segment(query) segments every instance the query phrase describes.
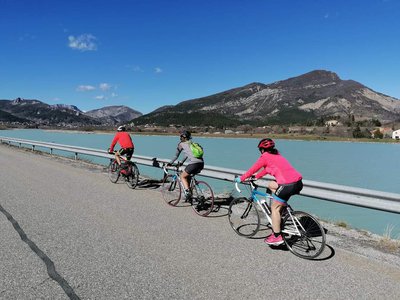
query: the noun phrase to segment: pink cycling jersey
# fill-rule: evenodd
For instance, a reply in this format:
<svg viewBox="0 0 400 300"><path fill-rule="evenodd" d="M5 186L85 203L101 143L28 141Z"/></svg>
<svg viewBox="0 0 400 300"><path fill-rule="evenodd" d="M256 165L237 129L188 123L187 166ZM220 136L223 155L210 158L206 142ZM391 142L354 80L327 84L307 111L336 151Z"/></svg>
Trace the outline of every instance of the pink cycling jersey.
<svg viewBox="0 0 400 300"><path fill-rule="evenodd" d="M268 174L274 176L278 184L287 184L296 182L302 179L302 175L280 154L271 154L267 152L264 152L251 168L244 174L239 178L243 181L251 176L262 168L265 168L259 172L254 176L258 179Z"/></svg>

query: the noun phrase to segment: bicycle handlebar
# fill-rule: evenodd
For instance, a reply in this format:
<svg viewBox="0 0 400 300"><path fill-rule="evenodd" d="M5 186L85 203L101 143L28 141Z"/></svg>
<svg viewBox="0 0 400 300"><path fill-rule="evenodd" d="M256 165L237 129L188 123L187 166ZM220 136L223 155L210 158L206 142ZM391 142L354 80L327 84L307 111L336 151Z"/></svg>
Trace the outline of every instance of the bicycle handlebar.
<svg viewBox="0 0 400 300"><path fill-rule="evenodd" d="M238 192L241 193L241 191L238 186L238 182L235 182L235 187Z"/></svg>
<svg viewBox="0 0 400 300"><path fill-rule="evenodd" d="M252 189L256 189L257 187L256 183L255 185L256 178L252 176L252 177L245 181L243 181L245 182L243 183L248 182L252 188ZM235 187L238 192L241 193L241 191L238 185L238 182L235 181ZM235 178L237 177L239 176L235 176Z"/></svg>
<svg viewBox="0 0 400 300"><path fill-rule="evenodd" d="M180 162L173 164L167 163L163 163L161 168L162 168L164 173L167 174L168 174L168 170L167 167L169 166L177 168L175 169L178 170L181 165L182 167L182 163Z"/></svg>

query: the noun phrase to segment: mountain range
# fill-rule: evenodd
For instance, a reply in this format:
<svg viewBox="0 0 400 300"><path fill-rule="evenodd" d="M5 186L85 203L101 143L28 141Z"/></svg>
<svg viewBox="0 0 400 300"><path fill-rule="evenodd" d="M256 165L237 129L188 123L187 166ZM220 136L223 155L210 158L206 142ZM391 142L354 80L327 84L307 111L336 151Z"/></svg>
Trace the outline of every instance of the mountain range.
<svg viewBox="0 0 400 300"><path fill-rule="evenodd" d="M379 93L353 80L341 80L337 74L323 70L316 70L305 74L270 84L254 83L205 97L181 102L174 106L169 106L135 119L136 124L151 123L162 125L174 124L189 125L211 125L218 126L222 124L230 125L249 124L259 125L274 124L284 124L303 123L321 118L332 118L346 120L351 117L355 120L377 119L384 123L393 121L400 120L400 101L395 98Z"/></svg>
<svg viewBox="0 0 400 300"><path fill-rule="evenodd" d="M85 126L113 126L117 124L125 123L143 114L126 106L109 106L98 109L85 112L73 105L56 104L52 105L47 104L38 100L31 100L18 98L14 100L0 100L0 122L8 122L55 126L72 126L76 127Z"/></svg>
<svg viewBox="0 0 400 300"><path fill-rule="evenodd" d="M72 105L66 105L60 104L50 105L38 100L31 100L18 98L14 100L0 100L0 122L28 123L40 125L61 126L112 126L133 121L135 125L153 124L167 126L171 124L187 126L215 126L219 127L234 126L245 124L257 125L280 124L302 124L322 118L327 119L331 118L345 120L351 118L355 120L367 120L376 119L383 123L400 120L400 100L377 92L353 80L343 80L335 73L323 70L317 70L298 76L269 84L253 83L212 95L196 99L187 100L174 105L163 106L146 115L134 109L124 106L110 106L85 112Z"/></svg>

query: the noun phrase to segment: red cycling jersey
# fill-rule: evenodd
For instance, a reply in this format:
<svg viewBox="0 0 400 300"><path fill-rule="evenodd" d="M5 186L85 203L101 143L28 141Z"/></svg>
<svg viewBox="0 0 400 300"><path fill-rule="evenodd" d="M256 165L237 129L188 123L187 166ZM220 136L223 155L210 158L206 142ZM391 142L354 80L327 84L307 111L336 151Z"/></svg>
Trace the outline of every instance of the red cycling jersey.
<svg viewBox="0 0 400 300"><path fill-rule="evenodd" d="M268 174L274 176L278 184L287 184L296 182L302 179L302 175L293 167L291 165L282 155L278 154L271 154L267 152L264 152L252 167L244 174L239 178L243 181L251 176L255 173L262 168L264 168L263 170L257 173L255 177L258 179Z"/></svg>
<svg viewBox="0 0 400 300"><path fill-rule="evenodd" d="M114 137L110 146L110 150L111 152L114 151L114 148L117 142L118 142L122 149L123 148L134 148L134 145L130 136L129 133L128 133L124 131L120 131L122 132L117 132Z"/></svg>

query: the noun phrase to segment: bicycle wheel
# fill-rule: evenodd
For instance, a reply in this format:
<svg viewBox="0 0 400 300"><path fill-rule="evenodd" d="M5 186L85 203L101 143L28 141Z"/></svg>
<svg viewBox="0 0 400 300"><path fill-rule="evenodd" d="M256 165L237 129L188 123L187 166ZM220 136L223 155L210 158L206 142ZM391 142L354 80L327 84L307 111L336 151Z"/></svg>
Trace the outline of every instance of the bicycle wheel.
<svg viewBox="0 0 400 300"><path fill-rule="evenodd" d="M111 182L116 183L118 180L120 176L120 169L118 163L114 160L112 160L109 165L108 168L108 176Z"/></svg>
<svg viewBox="0 0 400 300"><path fill-rule="evenodd" d="M131 168L131 173L126 178L126 182L128 186L129 187L133 189L136 188L137 185L139 180L139 170L136 164L134 163L133 162Z"/></svg>
<svg viewBox="0 0 400 300"><path fill-rule="evenodd" d="M295 211L285 216L282 223L282 235L287 248L296 256L307 259L312 259L321 254L324 249L326 241L325 231L316 218L307 213L299 211Z"/></svg>
<svg viewBox="0 0 400 300"><path fill-rule="evenodd" d="M204 217L209 215L212 211L214 207L214 195L210 185L205 182L201 181L195 181L192 187L192 201L191 205L195 213L199 215Z"/></svg>
<svg viewBox="0 0 400 300"><path fill-rule="evenodd" d="M228 212L228 216L230 224L233 229L238 235L247 237L251 237L255 235L259 231L260 225L260 216L258 211L253 201L246 198L235 198L230 204Z"/></svg>
<svg viewBox="0 0 400 300"><path fill-rule="evenodd" d="M176 179L174 175L169 174L169 175L164 178L161 188L161 191L164 199L166 203L172 206L176 206L180 200L181 198L181 185L180 185L178 180Z"/></svg>

